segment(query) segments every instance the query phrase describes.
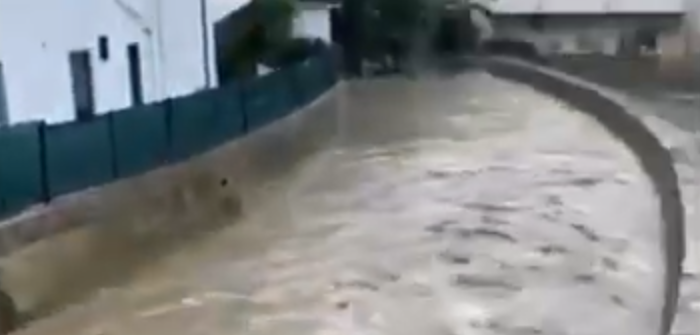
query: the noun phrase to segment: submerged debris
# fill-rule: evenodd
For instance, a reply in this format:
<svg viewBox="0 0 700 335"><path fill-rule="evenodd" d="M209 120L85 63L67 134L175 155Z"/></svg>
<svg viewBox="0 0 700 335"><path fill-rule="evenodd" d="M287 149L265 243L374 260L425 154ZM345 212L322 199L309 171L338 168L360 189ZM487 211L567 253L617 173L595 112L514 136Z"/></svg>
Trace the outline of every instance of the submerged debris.
<svg viewBox="0 0 700 335"><path fill-rule="evenodd" d="M517 243L517 239L509 234L499 231L495 229L483 228L461 228L456 230L457 234L462 238L469 239L477 237L482 237L498 239L513 243Z"/></svg>
<svg viewBox="0 0 700 335"><path fill-rule="evenodd" d="M458 274L453 278L453 283L457 286L465 288L482 288L501 289L511 291L516 291L522 289L520 287L505 280L505 279L493 277L489 277L477 275Z"/></svg>
<svg viewBox="0 0 700 335"><path fill-rule="evenodd" d="M546 255L558 255L565 254L569 252L568 248L565 247L560 245L556 245L552 244L553 245L548 245L538 248L538 251Z"/></svg>
<svg viewBox="0 0 700 335"><path fill-rule="evenodd" d="M587 239L592 242L599 242L601 241L601 237L594 231L590 228L584 225L580 224L571 224L572 229L573 228Z"/></svg>

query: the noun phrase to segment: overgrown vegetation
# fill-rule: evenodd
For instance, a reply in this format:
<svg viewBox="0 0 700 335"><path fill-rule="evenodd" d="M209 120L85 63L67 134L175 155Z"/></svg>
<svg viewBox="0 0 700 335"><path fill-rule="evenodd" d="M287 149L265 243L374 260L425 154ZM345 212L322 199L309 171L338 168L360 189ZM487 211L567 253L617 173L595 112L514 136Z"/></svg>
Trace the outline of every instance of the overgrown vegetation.
<svg viewBox="0 0 700 335"><path fill-rule="evenodd" d="M351 72L356 71L363 60L375 65L392 70L399 70L409 57L418 60L436 52L440 54L454 54L468 52L477 48L478 36L476 28L471 20L471 12L474 8L471 1L463 0L456 1L448 0L345 0L344 4L353 7L346 15L351 19L350 29L356 29L349 34L360 40L349 43L351 49L361 50L361 54L351 55L352 50L348 56L357 65L350 65Z"/></svg>
<svg viewBox="0 0 700 335"><path fill-rule="evenodd" d="M425 28L429 0L367 0L365 9L367 33L366 47L371 58L383 55L388 55L396 62L405 57L409 52L422 28Z"/></svg>
<svg viewBox="0 0 700 335"><path fill-rule="evenodd" d="M231 22L227 24L226 39L222 44L224 48L218 61L219 77L222 82L254 76L259 63L275 69L308 57L319 44L315 41L293 37L293 27L294 19L297 13L297 0L254 0L229 18Z"/></svg>
<svg viewBox="0 0 700 335"><path fill-rule="evenodd" d="M471 18L471 13L472 9L467 3L460 6L454 6L443 8L438 12L437 27L433 41L433 48L440 53L452 54L473 51L477 48L478 40L478 32Z"/></svg>
<svg viewBox="0 0 700 335"><path fill-rule="evenodd" d="M343 22L341 35L349 64L360 64L363 59L398 71L408 56L418 50L437 49L442 52L462 52L474 47L476 39L475 29L470 20L470 2L465 0L456 1L448 0L337 0L346 8L343 17L352 22ZM250 4L235 14L227 28L224 52L219 54L220 80L225 81L255 76L258 63L277 69L308 57L319 46L317 41L297 39L292 36L293 26L299 0L253 0Z"/></svg>

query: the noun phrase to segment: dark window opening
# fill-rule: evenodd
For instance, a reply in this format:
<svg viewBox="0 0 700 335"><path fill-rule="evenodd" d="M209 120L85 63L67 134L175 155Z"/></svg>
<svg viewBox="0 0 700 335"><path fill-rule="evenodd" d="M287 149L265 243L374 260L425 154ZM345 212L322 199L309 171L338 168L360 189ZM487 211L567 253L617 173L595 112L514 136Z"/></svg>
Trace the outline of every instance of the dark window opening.
<svg viewBox="0 0 700 335"><path fill-rule="evenodd" d="M132 43L127 46L127 53L129 77L131 99L134 106L140 105L144 104L142 78L142 72L139 45L136 43Z"/></svg>
<svg viewBox="0 0 700 335"><path fill-rule="evenodd" d="M530 28L536 31L540 31L544 30L545 20L546 19L545 15L539 14L534 14L529 17L529 21L528 24Z"/></svg>
<svg viewBox="0 0 700 335"><path fill-rule="evenodd" d="M98 49L99 57L101 61L107 61L109 58L109 42L108 37L103 35L98 37Z"/></svg>
<svg viewBox="0 0 700 335"><path fill-rule="evenodd" d="M642 50L649 51L656 51L658 47L658 37L659 33L652 29L641 29L636 32L636 40L637 44Z"/></svg>
<svg viewBox="0 0 700 335"><path fill-rule="evenodd" d="M331 38L333 42L340 45L344 44L345 31L344 33L345 27L340 7L335 7L330 10Z"/></svg>
<svg viewBox="0 0 700 335"><path fill-rule="evenodd" d="M73 94L73 98L75 106L76 118L79 121L87 121L93 119L95 115L95 110L94 91L92 65L90 59L90 54L88 50L70 51L69 56Z"/></svg>

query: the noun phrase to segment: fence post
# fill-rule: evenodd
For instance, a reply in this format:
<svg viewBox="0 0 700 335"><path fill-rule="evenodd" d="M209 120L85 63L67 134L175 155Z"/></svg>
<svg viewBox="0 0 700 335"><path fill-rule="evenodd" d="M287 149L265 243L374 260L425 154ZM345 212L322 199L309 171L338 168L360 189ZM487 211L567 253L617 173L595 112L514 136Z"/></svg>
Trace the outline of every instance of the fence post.
<svg viewBox="0 0 700 335"><path fill-rule="evenodd" d="M294 104L293 109L303 108L306 101L304 94L304 89L302 85L304 85L300 77L300 69L307 64L307 60L303 60L302 62L295 64L287 70L289 74L287 82L288 88L292 93L294 100Z"/></svg>
<svg viewBox="0 0 700 335"><path fill-rule="evenodd" d="M239 97L240 111L242 119L242 130L244 134L249 134L250 130L250 122L248 117L247 104L248 97L249 83L250 79L244 79L239 87Z"/></svg>
<svg viewBox="0 0 700 335"><path fill-rule="evenodd" d="M165 111L165 128L166 146L167 154L165 159L165 163L172 163L178 160L174 156L174 141L173 122L172 109L173 101L171 98L167 98L167 99L161 102L163 104Z"/></svg>
<svg viewBox="0 0 700 335"><path fill-rule="evenodd" d="M106 114L107 120L108 137L110 152L111 152L110 159L110 165L112 178L115 180L121 177L121 172L118 167L118 160L115 129L114 114L119 111L113 112Z"/></svg>
<svg viewBox="0 0 700 335"><path fill-rule="evenodd" d="M49 183L49 167L48 163L47 140L47 123L43 120L39 122L38 130L39 138L39 149L40 155L39 159L40 163L40 173L41 185L42 201L45 203L49 203L52 199Z"/></svg>

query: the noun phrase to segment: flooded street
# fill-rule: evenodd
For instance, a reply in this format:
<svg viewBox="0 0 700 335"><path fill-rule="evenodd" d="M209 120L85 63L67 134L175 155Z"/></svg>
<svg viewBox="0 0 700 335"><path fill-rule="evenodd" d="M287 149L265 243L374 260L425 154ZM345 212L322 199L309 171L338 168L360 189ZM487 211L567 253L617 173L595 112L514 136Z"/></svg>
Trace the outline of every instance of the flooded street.
<svg viewBox="0 0 700 335"><path fill-rule="evenodd" d="M450 78L386 79L350 84L340 110L340 132L328 150L320 152L286 178L272 182L254 212L222 232L184 247L137 276L127 285L108 288L82 304L72 306L19 332L26 335L177 335L181 334L330 335L492 335L636 335L657 334L662 302L661 224L657 197L633 155L592 119L532 90L476 72Z"/></svg>

